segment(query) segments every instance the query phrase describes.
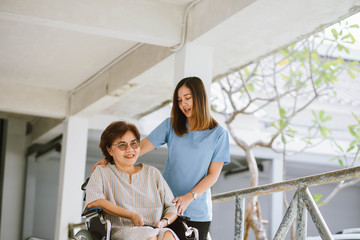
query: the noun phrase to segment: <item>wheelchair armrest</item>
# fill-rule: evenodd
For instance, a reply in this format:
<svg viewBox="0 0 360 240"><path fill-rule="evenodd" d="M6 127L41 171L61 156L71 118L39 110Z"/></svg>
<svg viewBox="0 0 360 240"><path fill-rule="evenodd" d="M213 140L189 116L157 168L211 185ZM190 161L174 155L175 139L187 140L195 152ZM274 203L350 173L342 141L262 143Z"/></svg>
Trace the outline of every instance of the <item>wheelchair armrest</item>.
<svg viewBox="0 0 360 240"><path fill-rule="evenodd" d="M181 216L179 214L177 218L181 221L184 222L189 222L190 220L190 218L185 216Z"/></svg>
<svg viewBox="0 0 360 240"><path fill-rule="evenodd" d="M101 207L94 207L90 208L86 208L82 214L81 216L84 217L89 218L93 216L102 214L103 210Z"/></svg>
<svg viewBox="0 0 360 240"><path fill-rule="evenodd" d="M186 223L190 221L190 218L188 217L178 215L178 219L182 224L184 228L185 232L185 238L191 240L191 239L196 240L200 239L199 238L199 236L198 229L197 229L193 227L189 227Z"/></svg>
<svg viewBox="0 0 360 240"><path fill-rule="evenodd" d="M90 208L86 208L83 213L81 217L85 218L86 224L87 227L90 233L91 233L92 239L103 239L104 236L106 236L105 240L106 239L110 239L111 223L110 221L105 219L104 213L102 208L100 207L94 207Z"/></svg>

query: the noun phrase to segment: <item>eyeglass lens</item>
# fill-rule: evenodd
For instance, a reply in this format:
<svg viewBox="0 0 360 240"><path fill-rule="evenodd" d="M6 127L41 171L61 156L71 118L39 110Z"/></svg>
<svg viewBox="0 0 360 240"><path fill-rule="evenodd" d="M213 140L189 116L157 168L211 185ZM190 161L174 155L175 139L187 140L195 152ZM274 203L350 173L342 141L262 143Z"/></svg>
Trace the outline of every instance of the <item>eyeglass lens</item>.
<svg viewBox="0 0 360 240"><path fill-rule="evenodd" d="M118 142L120 143L116 144L119 148L120 150L125 151L128 147L129 144L125 142ZM140 146L139 143L141 143L137 140L135 140L131 142L130 141L130 145L132 149L136 149Z"/></svg>

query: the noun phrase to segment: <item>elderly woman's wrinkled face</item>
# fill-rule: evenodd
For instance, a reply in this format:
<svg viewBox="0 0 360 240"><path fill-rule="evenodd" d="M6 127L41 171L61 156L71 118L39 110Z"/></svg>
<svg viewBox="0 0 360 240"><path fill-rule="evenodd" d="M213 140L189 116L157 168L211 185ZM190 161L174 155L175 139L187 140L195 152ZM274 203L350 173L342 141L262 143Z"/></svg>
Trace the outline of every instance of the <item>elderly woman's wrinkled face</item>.
<svg viewBox="0 0 360 240"><path fill-rule="evenodd" d="M107 148L109 153L114 159L115 164L118 165L118 164L123 167L130 166L134 165L136 162L139 156L140 152L140 143L136 138L133 132L132 131L128 131L120 138L115 139L115 140L112 145L111 148Z"/></svg>

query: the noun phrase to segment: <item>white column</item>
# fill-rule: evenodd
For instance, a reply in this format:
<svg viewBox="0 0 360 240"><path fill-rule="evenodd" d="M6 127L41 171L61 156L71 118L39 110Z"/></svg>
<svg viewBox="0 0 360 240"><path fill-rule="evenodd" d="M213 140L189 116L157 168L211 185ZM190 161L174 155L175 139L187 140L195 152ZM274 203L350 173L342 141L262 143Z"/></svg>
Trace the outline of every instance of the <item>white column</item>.
<svg viewBox="0 0 360 240"><path fill-rule="evenodd" d="M283 196L283 192L277 192L279 193L274 193L270 196L272 196L271 211L271 222L270 220L271 228L271 239L273 239L280 224L282 220L284 213ZM282 159L274 159L271 161L272 165L272 182L274 183L283 181L283 168L284 168Z"/></svg>
<svg viewBox="0 0 360 240"><path fill-rule="evenodd" d="M81 190L81 186L84 180L86 160L87 141L88 131L88 119L72 116L65 123L65 127L62 142L61 156L59 181L58 204L56 218L55 240L64 240L68 239L68 223L77 223L81 222L81 216L83 200L83 194Z"/></svg>
<svg viewBox="0 0 360 240"><path fill-rule="evenodd" d="M205 86L209 104L210 106L211 86L212 81L213 55L213 51L212 47L197 44L193 43L186 43L182 49L178 51L175 55L175 67L174 86L176 86L179 81L184 78L194 76L199 77L203 82ZM211 235L209 231L207 238L211 240Z"/></svg>
<svg viewBox="0 0 360 240"><path fill-rule="evenodd" d="M36 162L35 164L36 159L35 154L31 154L27 159L26 158L27 164L26 182L25 189L24 203L23 226L22 239L27 239L32 236L33 236L33 224L35 220L36 222L36 217L34 214L35 209L36 193Z"/></svg>
<svg viewBox="0 0 360 240"><path fill-rule="evenodd" d="M212 78L213 56L213 51L212 47L197 44L193 43L186 43L184 47L175 54L175 85L183 78L193 76L199 77L204 82L207 92L209 98L210 96L210 90Z"/></svg>
<svg viewBox="0 0 360 240"><path fill-rule="evenodd" d="M22 217L23 204L24 182L25 170L26 164L25 160L26 142L26 122L22 120L9 119L7 125L5 154L4 173L4 180L3 185L1 213L0 239L21 239Z"/></svg>

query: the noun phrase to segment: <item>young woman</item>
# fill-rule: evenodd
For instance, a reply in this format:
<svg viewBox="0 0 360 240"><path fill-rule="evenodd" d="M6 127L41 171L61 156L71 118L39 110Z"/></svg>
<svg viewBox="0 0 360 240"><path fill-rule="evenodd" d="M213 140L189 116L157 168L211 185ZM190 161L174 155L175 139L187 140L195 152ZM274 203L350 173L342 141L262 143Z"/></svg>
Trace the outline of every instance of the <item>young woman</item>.
<svg viewBox="0 0 360 240"><path fill-rule="evenodd" d="M190 217L191 221L187 224L198 229L200 240L205 240L208 232L212 218L212 205L210 188L217 180L223 166L230 162L229 144L229 140L227 131L217 123L210 113L210 109L204 85L200 78L194 77L188 77L181 80L177 85L174 91L173 98L173 104L171 112L171 117L165 120L148 135L148 137L141 140L141 155L142 155L166 143L168 147L168 156L163 174L175 197L173 201L176 205L178 214ZM168 227L174 230L180 239L185 239L182 226L176 222Z"/></svg>
<svg viewBox="0 0 360 240"><path fill-rule="evenodd" d="M86 204L87 208L94 207L102 207L105 213L105 218L110 220L112 224L111 235L111 239L126 240L173 240L178 239L173 231L166 227L177 218L176 209L172 201L174 197L169 187L158 169L144 164L135 165L140 153L140 133L134 125L121 121L110 124L102 134L100 142L100 147L105 157L109 162L105 167L97 167L91 175L89 182L86 189ZM150 225L155 227L152 227L143 225Z"/></svg>

